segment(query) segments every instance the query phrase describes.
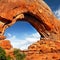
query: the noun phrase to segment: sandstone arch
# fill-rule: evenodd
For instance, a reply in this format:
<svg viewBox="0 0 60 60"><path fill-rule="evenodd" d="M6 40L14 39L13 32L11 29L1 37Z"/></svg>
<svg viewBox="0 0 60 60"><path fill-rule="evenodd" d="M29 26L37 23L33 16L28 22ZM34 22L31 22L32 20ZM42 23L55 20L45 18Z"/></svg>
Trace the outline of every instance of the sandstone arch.
<svg viewBox="0 0 60 60"><path fill-rule="evenodd" d="M59 40L60 38L60 24L59 26L60 21L55 17L51 10L43 0L17 0L19 1L15 0L0 0L0 36L4 35L4 31L7 30L5 29L13 25L15 22L24 20L27 21L36 28L39 33L41 34L42 38L46 38L44 39L48 38L52 40Z"/></svg>

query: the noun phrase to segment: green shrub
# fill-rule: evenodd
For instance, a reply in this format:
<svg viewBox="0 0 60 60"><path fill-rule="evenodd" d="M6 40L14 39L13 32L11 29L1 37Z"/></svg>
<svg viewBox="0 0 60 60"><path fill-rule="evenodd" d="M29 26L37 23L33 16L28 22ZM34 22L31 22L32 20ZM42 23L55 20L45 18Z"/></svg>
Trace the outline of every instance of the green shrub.
<svg viewBox="0 0 60 60"><path fill-rule="evenodd" d="M15 49L14 52L14 53L16 60L24 60L26 55L24 53L20 53L20 50L19 49Z"/></svg>
<svg viewBox="0 0 60 60"><path fill-rule="evenodd" d="M6 60L6 54L3 48L0 47L0 60Z"/></svg>
<svg viewBox="0 0 60 60"><path fill-rule="evenodd" d="M11 60L11 57L9 55L5 58L8 60Z"/></svg>

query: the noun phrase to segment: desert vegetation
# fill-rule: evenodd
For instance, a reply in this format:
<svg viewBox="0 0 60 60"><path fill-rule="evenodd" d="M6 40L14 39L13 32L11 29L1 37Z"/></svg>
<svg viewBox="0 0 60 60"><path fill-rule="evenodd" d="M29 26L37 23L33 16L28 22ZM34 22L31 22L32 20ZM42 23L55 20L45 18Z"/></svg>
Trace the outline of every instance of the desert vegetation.
<svg viewBox="0 0 60 60"><path fill-rule="evenodd" d="M14 55L14 57L13 59L10 55L6 56L6 53L4 49L0 47L0 60L25 60L26 55L24 53L20 53L20 50L18 49L14 49L14 53L13 51Z"/></svg>

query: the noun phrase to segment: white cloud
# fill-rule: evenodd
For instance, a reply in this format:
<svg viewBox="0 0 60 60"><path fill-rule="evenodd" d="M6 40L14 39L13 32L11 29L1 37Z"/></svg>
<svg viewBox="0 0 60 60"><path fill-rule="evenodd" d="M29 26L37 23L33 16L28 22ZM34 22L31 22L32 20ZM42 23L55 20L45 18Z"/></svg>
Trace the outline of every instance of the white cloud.
<svg viewBox="0 0 60 60"><path fill-rule="evenodd" d="M9 33L6 34L10 37L11 37L11 34Z"/></svg>
<svg viewBox="0 0 60 60"><path fill-rule="evenodd" d="M39 33L35 33L31 35L28 36L27 34L28 37L24 37L26 38L23 40L19 39L15 36L11 36L13 35L9 33L7 33L8 37L7 39L11 41L11 45L12 44L14 48L19 48L23 50L23 49L27 49L28 47L28 46L37 41L41 38L40 37Z"/></svg>
<svg viewBox="0 0 60 60"><path fill-rule="evenodd" d="M57 17L58 18L60 19L60 8L59 8L55 11L54 12L54 13Z"/></svg>

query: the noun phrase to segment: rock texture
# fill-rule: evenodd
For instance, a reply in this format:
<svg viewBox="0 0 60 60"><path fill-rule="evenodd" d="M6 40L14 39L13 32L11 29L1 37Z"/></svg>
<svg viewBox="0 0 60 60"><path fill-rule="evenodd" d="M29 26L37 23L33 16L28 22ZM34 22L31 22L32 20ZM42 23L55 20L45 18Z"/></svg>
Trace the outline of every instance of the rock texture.
<svg viewBox="0 0 60 60"><path fill-rule="evenodd" d="M10 57L14 58L14 52L13 54L14 50L14 49L9 40L0 40L0 47L4 49L6 53L6 56L10 56Z"/></svg>
<svg viewBox="0 0 60 60"><path fill-rule="evenodd" d="M12 46L9 40L0 40L0 47L1 47L6 50L9 50L13 47Z"/></svg>
<svg viewBox="0 0 60 60"><path fill-rule="evenodd" d="M42 0L17 0L19 1L15 0L0 0L0 35L3 35L5 30L7 29L5 28L9 28L7 27L11 26L18 21L23 21L21 20L29 22L35 29L36 27L36 30L40 33L42 38L48 38L52 40L60 40L60 21L58 21L58 20L54 15L51 10L46 3Z"/></svg>
<svg viewBox="0 0 60 60"><path fill-rule="evenodd" d="M42 40L35 43L30 46L29 47L27 53L26 60L60 60L60 42L56 41L48 40L43 40L45 39Z"/></svg>
<svg viewBox="0 0 60 60"><path fill-rule="evenodd" d="M0 40L5 40L6 38L6 37L1 35L0 38Z"/></svg>
<svg viewBox="0 0 60 60"><path fill-rule="evenodd" d="M26 60L60 60L60 22L54 15L51 10L46 3L42 0L0 0L0 46L6 50L7 54L10 54L10 52L13 56L13 52L12 51L14 50L11 50L11 46L9 41L7 40L5 40L5 38L4 33L7 28L11 26L18 21L26 21L30 23L39 33L41 36L41 41L39 41L36 43L35 43L29 47L27 51L22 51L25 52L27 56L26 55Z"/></svg>

